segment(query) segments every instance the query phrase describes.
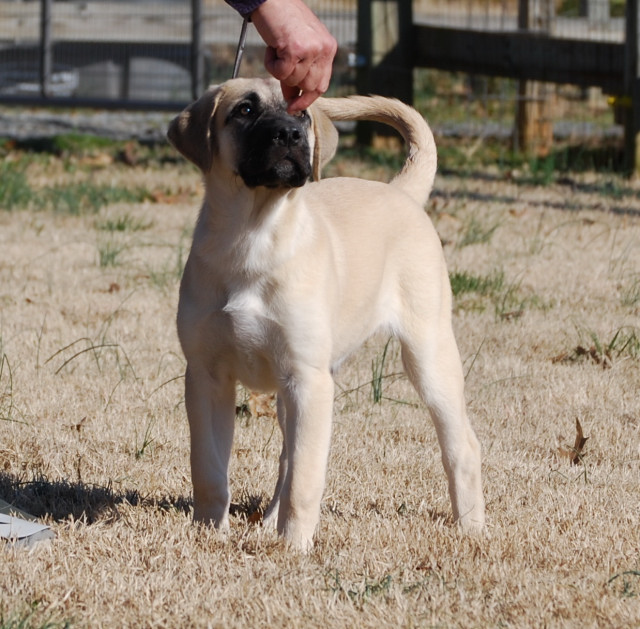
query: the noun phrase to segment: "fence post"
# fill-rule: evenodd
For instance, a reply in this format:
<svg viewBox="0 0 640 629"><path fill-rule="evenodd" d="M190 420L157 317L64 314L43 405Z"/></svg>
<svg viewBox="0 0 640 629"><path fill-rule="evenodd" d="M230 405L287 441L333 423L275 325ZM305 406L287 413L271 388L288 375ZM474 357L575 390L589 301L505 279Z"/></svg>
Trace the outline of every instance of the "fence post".
<svg viewBox="0 0 640 629"><path fill-rule="evenodd" d="M412 33L413 25L412 2L405 0L358 0L357 63L357 91L361 94L376 94L395 97L409 104L413 102L413 74ZM387 134L388 129L377 125L358 123L358 142L371 143L374 127L377 133Z"/></svg>
<svg viewBox="0 0 640 629"><path fill-rule="evenodd" d="M587 18L590 23L600 23L609 21L610 13L609 0L579 0L579 14L582 16Z"/></svg>
<svg viewBox="0 0 640 629"><path fill-rule="evenodd" d="M51 27L52 0L41 0L40 13L40 47L39 54L40 90L42 98L48 98L50 95L50 85L52 69L52 50Z"/></svg>
<svg viewBox="0 0 640 629"><path fill-rule="evenodd" d="M191 64L191 88L193 100L196 100L203 93L204 65L204 60L202 50L202 0L191 0Z"/></svg>
<svg viewBox="0 0 640 629"><path fill-rule="evenodd" d="M640 64L639 60L640 48L638 44L640 17L639 11L640 7L638 0L627 0L626 5L625 61L625 95L630 97L630 106L624 108L624 134L625 138L624 155L624 167L626 172L633 173L640 169Z"/></svg>
<svg viewBox="0 0 640 629"><path fill-rule="evenodd" d="M553 126L549 117L549 105L547 101L547 85L538 81L522 81L518 81L518 100L516 108L516 134L514 140L515 149L541 157L549 154L553 143ZM518 30L531 30L532 26L536 26L547 32L551 32L553 16L553 6L549 0L534 3L532 16L530 0L518 0Z"/></svg>
<svg viewBox="0 0 640 629"><path fill-rule="evenodd" d="M553 141L553 128L549 116L549 109L546 93L546 84L535 81L519 80L518 85L518 97L516 113L516 128L514 142L514 149L540 156L545 156L550 152ZM541 6L537 2L534 8L538 10L537 14L531 15L530 0L518 0L518 30L530 30L534 22L548 32L551 30L552 12L552 6L549 0L543 0L546 6Z"/></svg>

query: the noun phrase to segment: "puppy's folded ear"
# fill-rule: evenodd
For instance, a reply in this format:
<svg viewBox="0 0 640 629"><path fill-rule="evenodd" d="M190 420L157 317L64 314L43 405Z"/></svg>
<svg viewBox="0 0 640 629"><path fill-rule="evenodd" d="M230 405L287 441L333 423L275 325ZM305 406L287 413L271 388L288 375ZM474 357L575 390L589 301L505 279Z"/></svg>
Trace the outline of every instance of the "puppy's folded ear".
<svg viewBox="0 0 640 629"><path fill-rule="evenodd" d="M213 86L208 89L203 96L190 105L169 124L167 136L172 145L183 155L197 166L204 172L211 170L213 153L212 122L220 92L220 86Z"/></svg>
<svg viewBox="0 0 640 629"><path fill-rule="evenodd" d="M321 109L320 104L313 104L310 108L314 138L315 138L312 164L314 181L319 181L321 177L321 170L332 158L335 154L338 144L338 134L337 130L330 119Z"/></svg>

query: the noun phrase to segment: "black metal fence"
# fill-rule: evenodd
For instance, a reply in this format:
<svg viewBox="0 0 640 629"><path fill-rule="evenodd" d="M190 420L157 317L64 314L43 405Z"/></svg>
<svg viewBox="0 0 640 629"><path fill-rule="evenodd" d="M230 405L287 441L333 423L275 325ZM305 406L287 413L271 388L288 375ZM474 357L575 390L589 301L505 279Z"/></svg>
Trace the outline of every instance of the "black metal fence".
<svg viewBox="0 0 640 629"><path fill-rule="evenodd" d="M95 106L102 108L155 109L176 109L200 94L205 84L230 77L242 19L221 0L137 0L133 2L114 0L29 0L0 0L0 102L51 105ZM343 71L348 71L348 56L355 46L355 4L344 0L323 0L310 3L340 42ZM250 28L247 46L246 70L260 71L262 46L257 34Z"/></svg>
<svg viewBox="0 0 640 629"><path fill-rule="evenodd" d="M592 85L612 95L617 119L624 123L627 157L631 159L640 130L640 88L637 35L640 18L639 0L306 0L338 40L340 47L334 70L330 96L356 91L388 93L405 98L420 82L419 67L472 76L510 77L494 84L472 80L461 98L471 103L477 95L486 101L496 96L504 112L521 106L523 98L562 100L563 84L579 85L583 95ZM230 77L242 19L221 0L0 0L0 103L177 111L201 92L206 84ZM263 43L251 27L242 72L245 76L261 75ZM557 85L531 96L517 86L527 81L548 81ZM440 107L427 113L433 122L457 108ZM596 107L607 110L606 98L600 94ZM547 126L555 124L550 109L544 112ZM484 110L477 117L480 125L488 121ZM504 81L516 82L516 88L503 89ZM566 123L566 110L556 107L562 117ZM448 87L447 100L456 97ZM442 90L440 83L429 89Z"/></svg>

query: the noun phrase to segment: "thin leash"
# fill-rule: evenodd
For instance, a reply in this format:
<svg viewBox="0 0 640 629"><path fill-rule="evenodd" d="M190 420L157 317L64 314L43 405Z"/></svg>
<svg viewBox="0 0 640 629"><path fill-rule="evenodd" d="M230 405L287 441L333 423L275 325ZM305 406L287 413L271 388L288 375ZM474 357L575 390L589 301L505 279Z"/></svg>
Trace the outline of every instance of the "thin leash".
<svg viewBox="0 0 640 629"><path fill-rule="evenodd" d="M234 65L232 76L232 78L237 78L240 68L245 47L247 34L247 27L249 22L249 18L245 17L242 24Z"/></svg>

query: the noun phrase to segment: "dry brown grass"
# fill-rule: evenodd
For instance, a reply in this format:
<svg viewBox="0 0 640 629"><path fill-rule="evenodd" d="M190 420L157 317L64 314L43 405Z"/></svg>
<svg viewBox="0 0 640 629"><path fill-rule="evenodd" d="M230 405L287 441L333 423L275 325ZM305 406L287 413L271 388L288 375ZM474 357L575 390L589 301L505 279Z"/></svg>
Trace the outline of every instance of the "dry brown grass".
<svg viewBox="0 0 640 629"><path fill-rule="evenodd" d="M372 403L372 363L379 360L386 338L372 340L339 374L329 475L315 551L305 558L285 551L273 536L247 520L260 502L263 506L274 486L279 439L273 419L239 414L232 472L234 511L228 536L191 525L187 430L182 394L183 362L174 327L179 269L185 258L200 193L197 174L180 166L144 170L112 165L92 171L100 181L164 191L152 202L107 207L97 215L74 217L26 211L0 212L0 496L41 516L57 532L56 541L31 550L0 548L0 627L79 626L269 626L278 627L483 626L640 627L640 361L633 337L640 338L640 186L619 179L584 176L569 184L536 187L505 180L439 177L429 209L444 240L451 273L503 278L484 295L471 291L456 297L455 324L467 376L467 401L483 450L489 533L481 539L463 538L451 524L445 482L432 426L400 371L397 346L391 345L383 369L381 404ZM34 163L28 175L43 186L52 171L58 180L89 175ZM578 466L557 451L574 443L576 418L588 438ZM125 216L141 229L104 230L105 222ZM109 266L100 266L100 250L118 250ZM619 329L632 340L625 347L613 338Z"/></svg>

